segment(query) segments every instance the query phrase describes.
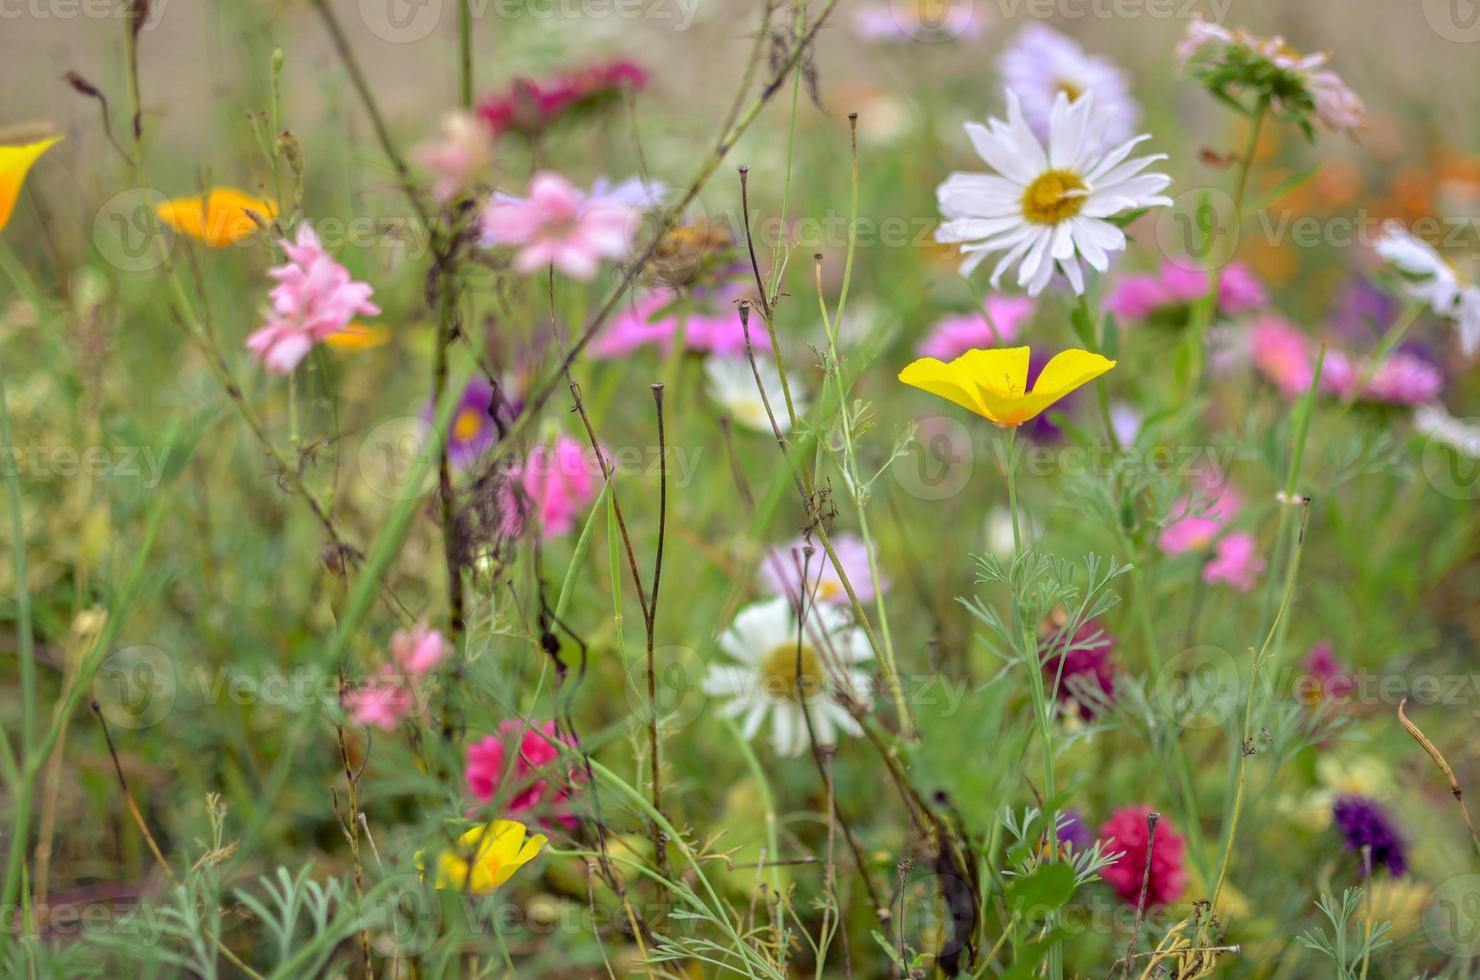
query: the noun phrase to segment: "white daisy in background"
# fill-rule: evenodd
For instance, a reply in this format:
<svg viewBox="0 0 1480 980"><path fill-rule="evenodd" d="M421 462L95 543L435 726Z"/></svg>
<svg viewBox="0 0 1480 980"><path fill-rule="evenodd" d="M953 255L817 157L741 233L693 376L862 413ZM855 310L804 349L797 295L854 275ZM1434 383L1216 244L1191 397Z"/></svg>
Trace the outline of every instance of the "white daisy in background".
<svg viewBox="0 0 1480 980"><path fill-rule="evenodd" d="M768 402L777 427L783 434L790 429L790 419L778 369L772 360L757 354L755 358L756 366L754 372L748 358L711 356L705 360L704 369L708 379L708 393L737 423L750 429L768 434L774 432L765 407ZM798 385L789 378L793 408L799 417L806 412L807 405ZM765 393L765 402L757 385L757 373Z"/></svg>
<svg viewBox="0 0 1480 980"><path fill-rule="evenodd" d="M865 634L843 610L827 605L810 605L805 629L800 634L796 607L783 596L744 607L718 641L721 649L741 665L712 665L702 687L707 695L730 699L719 709L724 716L741 719L742 736L753 739L770 714L772 744L779 757L798 756L809 748L808 715L818 746L834 745L839 731L858 737L862 730L840 699L868 705L872 698L872 677L852 666L870 660L873 655Z"/></svg>
<svg viewBox="0 0 1480 980"><path fill-rule="evenodd" d="M1061 91L1053 103L1047 149L1029 129L1016 94L1007 92L1008 122L993 118L986 126L969 122L965 128L977 152L998 174L953 172L936 190L940 209L946 220L935 232L938 242L963 244L962 275L969 275L989 253L1004 251L990 278L995 290L1006 268L1020 262L1017 281L1033 297L1042 292L1057 267L1079 295L1085 291L1081 258L1100 273L1108 269L1108 253L1125 249L1126 235L1108 218L1172 201L1159 193L1170 184L1170 176L1141 171L1166 155L1130 157L1135 146L1150 136L1142 134L1105 151L1101 137L1110 115L1097 110L1094 94L1087 92L1072 103Z"/></svg>
<svg viewBox="0 0 1480 980"><path fill-rule="evenodd" d="M1139 107L1132 97L1126 75L1109 59L1088 54L1075 40L1035 21L1023 28L1001 54L998 65L1005 87L1018 95L1026 117L1035 134L1045 140L1049 134L1052 109L1059 93L1065 94L1072 103L1085 93L1092 93L1102 111L1114 112L1114 117L1107 121L1101 135L1106 144L1118 144L1134 135L1134 127L1139 117Z"/></svg>
<svg viewBox="0 0 1480 980"><path fill-rule="evenodd" d="M1454 418L1441 404L1429 404L1418 407L1414 415L1414 426L1418 432L1438 442L1449 446L1459 453L1471 459L1480 459L1480 427L1466 420Z"/></svg>
<svg viewBox="0 0 1480 980"><path fill-rule="evenodd" d="M1410 298L1428 305L1435 314L1453 321L1458 331L1463 353L1470 357L1480 346L1480 287L1463 280L1457 271L1429 244L1393 222L1387 222L1374 246L1379 255L1402 276L1404 290Z"/></svg>

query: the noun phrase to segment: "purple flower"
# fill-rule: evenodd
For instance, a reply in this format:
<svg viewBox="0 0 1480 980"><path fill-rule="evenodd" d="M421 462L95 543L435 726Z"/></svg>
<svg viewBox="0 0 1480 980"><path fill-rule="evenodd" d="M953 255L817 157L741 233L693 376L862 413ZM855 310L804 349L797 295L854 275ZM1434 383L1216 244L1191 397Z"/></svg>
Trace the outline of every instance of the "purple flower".
<svg viewBox="0 0 1480 980"><path fill-rule="evenodd" d="M516 403L512 403L482 377L474 376L465 387L452 419L447 438L447 454L453 465L460 469L470 466L501 437L504 430L518 414L520 409ZM423 417L430 423L434 414L434 406L428 405Z"/></svg>
<svg viewBox="0 0 1480 980"><path fill-rule="evenodd" d="M1084 823L1081 813L1076 809L1071 808L1063 813L1058 829L1058 839L1061 844L1068 845L1075 854L1087 851L1093 846L1096 838L1093 830Z"/></svg>
<svg viewBox="0 0 1480 980"><path fill-rule="evenodd" d="M770 549L761 563L759 574L761 588L771 595L783 595L796 602L801 593L802 570L805 566L810 580L806 596L809 605L815 602L847 606L850 601L839 574L822 547L798 538L784 546ZM843 531L833 536L832 544L860 603L867 603L875 598L867 545L860 537ZM890 582L881 576L880 585L887 592ZM806 556L803 550L808 547L814 548L811 556Z"/></svg>
<svg viewBox="0 0 1480 980"><path fill-rule="evenodd" d="M1347 850L1360 854L1363 847L1370 848L1372 867L1385 866L1390 874L1396 877L1404 874L1407 868L1402 841L1385 813L1375 801L1361 796L1342 796L1333 803L1333 819Z"/></svg>

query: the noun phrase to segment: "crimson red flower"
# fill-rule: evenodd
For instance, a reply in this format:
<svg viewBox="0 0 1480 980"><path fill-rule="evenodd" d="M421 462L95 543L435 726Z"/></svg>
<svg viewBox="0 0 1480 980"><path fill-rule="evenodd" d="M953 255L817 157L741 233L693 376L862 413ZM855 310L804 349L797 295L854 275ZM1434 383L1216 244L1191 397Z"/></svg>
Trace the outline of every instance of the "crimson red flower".
<svg viewBox="0 0 1480 980"><path fill-rule="evenodd" d="M1124 853L1115 863L1103 869L1101 875L1116 891L1122 900L1134 905L1138 902L1145 874L1148 839L1147 815L1152 811L1150 807L1133 805L1116 810L1100 828L1099 837L1107 853L1119 851ZM1148 906L1169 904L1178 898L1186 885L1186 873L1183 866L1185 841L1170 825L1169 821L1163 817L1158 824L1151 860L1151 872L1146 894Z"/></svg>
<svg viewBox="0 0 1480 980"><path fill-rule="evenodd" d="M572 110L590 106L619 93L624 87L641 88L646 84L648 72L632 61L618 60L563 73L544 79L516 78L507 93L486 98L478 107L478 112L497 136L512 130L527 135L537 134Z"/></svg>

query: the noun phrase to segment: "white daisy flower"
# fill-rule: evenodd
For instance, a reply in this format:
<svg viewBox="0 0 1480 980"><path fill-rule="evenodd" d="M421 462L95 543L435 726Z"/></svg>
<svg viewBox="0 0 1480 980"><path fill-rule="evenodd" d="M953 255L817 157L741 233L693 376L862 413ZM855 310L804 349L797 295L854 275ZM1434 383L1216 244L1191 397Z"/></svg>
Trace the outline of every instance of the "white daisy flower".
<svg viewBox="0 0 1480 980"><path fill-rule="evenodd" d="M1470 459L1480 459L1480 427L1465 420L1454 418L1441 404L1428 404L1418 408L1414 415L1414 426L1418 432L1436 441L1449 446Z"/></svg>
<svg viewBox="0 0 1480 980"><path fill-rule="evenodd" d="M865 634L842 609L826 605L810 605L805 630L799 630L797 610L788 598L778 597L745 607L719 639L719 648L741 665L712 665L702 687L707 695L730 699L719 709L726 717L739 718L743 737L753 739L768 717L772 716L771 741L777 756L798 756L809 748L808 716L818 745L835 745L839 731L858 737L862 729L839 699L869 704L872 696L872 677L852 666L870 660L873 655Z"/></svg>
<svg viewBox="0 0 1480 980"><path fill-rule="evenodd" d="M1472 355L1480 345L1480 287L1463 280L1457 271L1430 245L1393 222L1385 224L1375 246L1379 255L1399 272L1403 279L1403 289L1410 298L1428 305L1435 314L1454 321L1460 337L1461 347L1466 356Z"/></svg>
<svg viewBox="0 0 1480 980"><path fill-rule="evenodd" d="M1041 23L1033 22L1023 28L1003 52L998 63L1005 87L1018 95L1029 124L1040 139L1048 138L1053 106L1059 93L1064 93L1072 103L1085 93L1093 93L1102 111L1114 111L1114 117L1107 121L1101 136L1106 144L1119 144L1134 135L1134 126L1139 116L1139 107L1131 96L1126 75L1109 59L1088 54L1075 40Z"/></svg>
<svg viewBox="0 0 1480 980"><path fill-rule="evenodd" d="M708 393L737 423L753 430L769 434L773 432L765 407L768 402L777 427L784 434L790 427L790 420L778 370L773 361L757 354L754 372L747 357L711 357L705 360L704 367L708 380ZM790 381L793 407L798 417L806 412L807 405L796 382ZM756 374L758 374L765 393L765 402L761 396L761 389L757 387Z"/></svg>
<svg viewBox="0 0 1480 980"><path fill-rule="evenodd" d="M986 126L970 122L965 127L976 151L998 174L953 173L937 189L939 208L947 219L936 232L938 242L963 243L962 275L968 275L989 253L1005 251L990 279L996 289L1006 268L1020 262L1017 281L1033 297L1041 293L1057 267L1079 295L1085 291L1081 258L1099 272L1108 269L1108 253L1125 249L1126 235L1107 218L1171 201L1159 193L1171 183L1168 175L1140 172L1166 155L1131 157L1131 151L1148 135L1137 136L1109 150L1102 149L1101 137L1110 115L1096 110L1094 93L1087 92L1071 104L1064 92L1056 96L1051 115L1047 149L1027 126L1017 95L1007 92L1008 122L993 118Z"/></svg>

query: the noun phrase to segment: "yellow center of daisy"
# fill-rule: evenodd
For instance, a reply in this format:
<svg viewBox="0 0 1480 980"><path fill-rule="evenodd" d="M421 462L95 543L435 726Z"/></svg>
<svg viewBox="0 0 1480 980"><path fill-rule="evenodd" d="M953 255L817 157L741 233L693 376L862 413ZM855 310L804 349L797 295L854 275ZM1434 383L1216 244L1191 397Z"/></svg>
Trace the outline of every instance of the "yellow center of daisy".
<svg viewBox="0 0 1480 980"><path fill-rule="evenodd" d="M1028 223L1043 225L1056 225L1076 215L1082 208L1085 198L1086 184L1080 176L1068 170L1053 169L1042 173L1029 184L1024 193L1021 202L1023 216Z"/></svg>
<svg viewBox="0 0 1480 980"><path fill-rule="evenodd" d="M476 410L469 408L465 408L460 411L456 417L453 427L453 439L464 442L471 440L478 436L482 429L484 416Z"/></svg>
<svg viewBox="0 0 1480 980"><path fill-rule="evenodd" d="M1059 79L1056 86L1056 92L1063 92L1071 103L1077 100L1083 93L1083 89L1078 85L1071 81L1063 79Z"/></svg>
<svg viewBox="0 0 1480 980"><path fill-rule="evenodd" d="M816 652L805 643L800 646L800 655L796 644L790 643L774 647L761 661L760 674L767 693L794 701L810 700L822 693L824 678L822 662Z"/></svg>

